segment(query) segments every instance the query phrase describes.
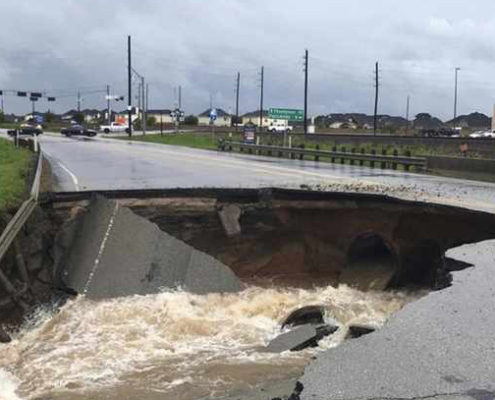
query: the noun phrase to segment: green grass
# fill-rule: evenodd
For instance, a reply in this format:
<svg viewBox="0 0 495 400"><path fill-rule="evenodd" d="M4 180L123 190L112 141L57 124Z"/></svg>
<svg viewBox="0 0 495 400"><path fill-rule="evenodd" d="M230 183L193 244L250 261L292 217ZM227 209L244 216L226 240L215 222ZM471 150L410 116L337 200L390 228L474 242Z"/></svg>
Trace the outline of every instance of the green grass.
<svg viewBox="0 0 495 400"><path fill-rule="evenodd" d="M11 141L4 139L0 139L0 212L12 209L18 206L24 198L26 191L26 185L25 181L28 174L29 167L32 153L26 149L16 149Z"/></svg>
<svg viewBox="0 0 495 400"><path fill-rule="evenodd" d="M216 150L218 146L218 140L227 135L223 134L218 134L213 135L210 133L205 132L203 133L190 133L168 134L163 134L163 136L159 134L148 134L145 136L133 136L131 140L138 141L171 145L176 145L203 149ZM129 140L129 137L120 137L118 139Z"/></svg>

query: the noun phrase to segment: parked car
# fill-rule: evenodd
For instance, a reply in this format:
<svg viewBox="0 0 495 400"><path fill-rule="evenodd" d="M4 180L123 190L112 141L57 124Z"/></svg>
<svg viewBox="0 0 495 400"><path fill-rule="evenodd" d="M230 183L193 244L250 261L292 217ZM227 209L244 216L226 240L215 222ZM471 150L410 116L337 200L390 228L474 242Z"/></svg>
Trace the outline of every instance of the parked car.
<svg viewBox="0 0 495 400"><path fill-rule="evenodd" d="M28 123L24 123L19 126L19 128L7 131L8 135L13 136L17 135L15 134L22 135L26 135L37 136L43 133L42 126L38 124Z"/></svg>
<svg viewBox="0 0 495 400"><path fill-rule="evenodd" d="M272 133L278 133L291 132L293 129L293 127L285 124L283 123L275 123L268 128L268 131Z"/></svg>
<svg viewBox="0 0 495 400"><path fill-rule="evenodd" d="M115 122L113 122L109 125L101 125L99 130L105 133L116 132L128 132L128 126Z"/></svg>
<svg viewBox="0 0 495 400"><path fill-rule="evenodd" d="M495 132L489 131L477 131L472 133L468 136L471 138L495 138Z"/></svg>
<svg viewBox="0 0 495 400"><path fill-rule="evenodd" d="M72 126L64 128L61 129L61 134L66 136L69 137L74 135L93 137L97 135L97 132L94 130L88 129L80 125L72 125Z"/></svg>

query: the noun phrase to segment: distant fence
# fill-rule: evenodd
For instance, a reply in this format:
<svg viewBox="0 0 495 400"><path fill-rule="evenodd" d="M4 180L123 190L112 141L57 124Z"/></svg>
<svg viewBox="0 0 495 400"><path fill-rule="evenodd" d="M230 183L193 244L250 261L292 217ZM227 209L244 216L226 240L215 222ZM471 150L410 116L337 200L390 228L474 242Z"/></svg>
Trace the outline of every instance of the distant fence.
<svg viewBox="0 0 495 400"><path fill-rule="evenodd" d="M382 154L377 154L375 150L371 150L371 153L365 153L363 148L359 153L354 148L348 153L344 147L339 151L335 150L331 151L322 150L318 149L318 144L316 149L305 149L303 144L299 147L283 147L268 145L249 144L240 142L220 140L219 145L219 149L223 151L234 151L236 150L250 154L255 154L303 160L305 157L319 162L321 157L327 159L332 162L339 162L344 164L346 160L352 165L366 165L371 167L375 167L397 169L397 165L402 165L406 171L413 167L420 170L426 169L427 165L427 160L423 157L411 157L410 153L401 156L396 149L392 154L387 154L386 150L382 150Z"/></svg>

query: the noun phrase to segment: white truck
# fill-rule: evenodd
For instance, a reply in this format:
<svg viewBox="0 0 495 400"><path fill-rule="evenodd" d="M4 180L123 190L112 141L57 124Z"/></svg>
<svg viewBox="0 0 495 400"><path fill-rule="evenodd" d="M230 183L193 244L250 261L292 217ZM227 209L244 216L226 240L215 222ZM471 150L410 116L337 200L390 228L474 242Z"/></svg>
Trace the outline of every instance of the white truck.
<svg viewBox="0 0 495 400"><path fill-rule="evenodd" d="M293 129L293 127L289 125L285 122L277 122L275 123L274 123L268 127L268 131L272 133L280 133L291 132Z"/></svg>
<svg viewBox="0 0 495 400"><path fill-rule="evenodd" d="M105 133L118 132L128 132L128 126L120 123L115 122L111 122L111 124L109 125L101 125L99 130Z"/></svg>

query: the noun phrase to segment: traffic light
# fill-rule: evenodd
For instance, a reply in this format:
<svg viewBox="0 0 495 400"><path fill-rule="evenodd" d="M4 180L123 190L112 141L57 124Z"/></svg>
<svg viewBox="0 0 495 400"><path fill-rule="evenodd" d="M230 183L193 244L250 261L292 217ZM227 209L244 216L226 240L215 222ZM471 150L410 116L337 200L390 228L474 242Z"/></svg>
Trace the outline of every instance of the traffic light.
<svg viewBox="0 0 495 400"><path fill-rule="evenodd" d="M17 96L22 97L27 97L27 92L18 91L17 94Z"/></svg>

